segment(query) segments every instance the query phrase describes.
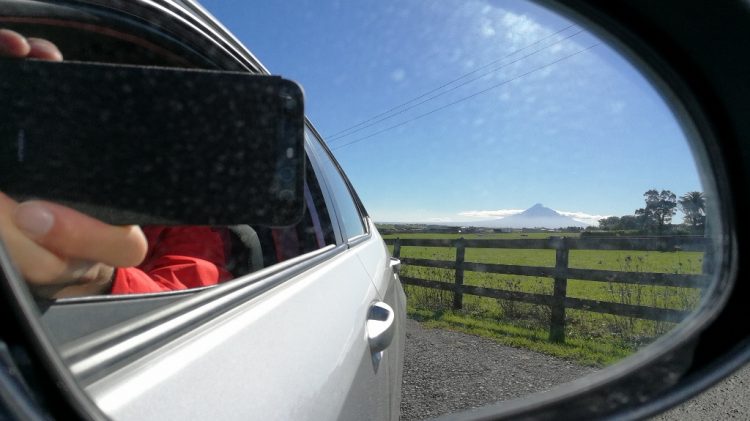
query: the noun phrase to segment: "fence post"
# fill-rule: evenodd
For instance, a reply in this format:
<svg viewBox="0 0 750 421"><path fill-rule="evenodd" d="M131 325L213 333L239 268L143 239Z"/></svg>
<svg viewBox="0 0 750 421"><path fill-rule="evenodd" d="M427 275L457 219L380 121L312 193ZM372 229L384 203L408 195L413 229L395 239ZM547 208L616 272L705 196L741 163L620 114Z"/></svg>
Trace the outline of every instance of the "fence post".
<svg viewBox="0 0 750 421"><path fill-rule="evenodd" d="M710 240L710 236L708 234L704 234L704 238L708 239L707 244L704 248L704 253L702 266L701 270L701 274L705 275L709 275L708 279L712 279L711 275L713 275L715 269L714 264L715 252L715 248L716 244ZM705 297L707 291L712 282L705 282L701 287L700 291L701 297ZM704 229L707 230L707 227L704 226Z"/></svg>
<svg viewBox="0 0 750 421"><path fill-rule="evenodd" d="M464 277L464 268L463 268L465 256L465 247L464 238L462 237L455 242L456 248L455 282L456 288L454 292L453 309L458 310L462 309L463 303L462 304L463 295L459 288L463 285Z"/></svg>
<svg viewBox="0 0 750 421"><path fill-rule="evenodd" d="M564 301L566 296L567 282L567 278L565 274L568 268L569 252L568 246L566 238L555 237L551 237L551 240L555 241L556 259L555 269L557 274L554 279L553 301L551 307L551 316L549 338L550 342L559 342L561 343L565 341L565 308Z"/></svg>
<svg viewBox="0 0 750 421"><path fill-rule="evenodd" d="M394 242L394 244L392 256L396 258L400 258L400 247L401 249L400 239L401 238L397 237Z"/></svg>

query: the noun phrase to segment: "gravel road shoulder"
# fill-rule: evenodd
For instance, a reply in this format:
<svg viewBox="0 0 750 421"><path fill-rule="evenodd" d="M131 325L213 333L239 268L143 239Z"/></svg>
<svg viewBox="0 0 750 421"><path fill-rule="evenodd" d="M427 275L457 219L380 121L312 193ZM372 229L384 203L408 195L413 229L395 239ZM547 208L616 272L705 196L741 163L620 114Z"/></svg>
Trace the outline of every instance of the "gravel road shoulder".
<svg viewBox="0 0 750 421"><path fill-rule="evenodd" d="M583 367L561 359L530 351L501 345L494 341L483 337L439 329L427 329L414 320L407 320L405 367L402 389L401 420L418 420L480 406L494 402L507 400L550 389L556 385L576 379L594 371L592 367Z"/></svg>

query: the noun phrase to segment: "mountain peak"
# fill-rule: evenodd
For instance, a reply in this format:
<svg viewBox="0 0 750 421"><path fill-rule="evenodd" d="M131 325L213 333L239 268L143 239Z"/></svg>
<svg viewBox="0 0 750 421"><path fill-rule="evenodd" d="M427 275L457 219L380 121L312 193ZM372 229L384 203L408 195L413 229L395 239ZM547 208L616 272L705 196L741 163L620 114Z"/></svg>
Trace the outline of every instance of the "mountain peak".
<svg viewBox="0 0 750 421"><path fill-rule="evenodd" d="M533 206L520 214L529 217L556 217L561 216L557 212L549 208L545 207L540 203L538 203Z"/></svg>
<svg viewBox="0 0 750 421"><path fill-rule="evenodd" d="M552 209L545 207L540 202L533 206L520 213L495 220L486 225L490 227L509 228L547 228L552 229L569 227L571 226L584 227L588 225L566 216L564 216Z"/></svg>

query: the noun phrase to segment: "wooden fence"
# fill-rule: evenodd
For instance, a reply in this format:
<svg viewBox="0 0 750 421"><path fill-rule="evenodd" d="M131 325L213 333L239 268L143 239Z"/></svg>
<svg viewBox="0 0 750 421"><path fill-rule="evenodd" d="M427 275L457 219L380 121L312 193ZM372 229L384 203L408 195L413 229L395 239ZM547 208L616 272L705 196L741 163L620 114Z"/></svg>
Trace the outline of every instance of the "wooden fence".
<svg viewBox="0 0 750 421"><path fill-rule="evenodd" d="M598 238L580 238L552 237L548 239L514 239L502 240L468 239L385 239L386 243L393 246L393 256L399 258L404 265L449 269L456 270L453 283L402 276L402 284L453 291L453 309L462 309L464 294L549 306L551 313L549 339L555 342L565 342L565 309L575 309L659 321L678 322L688 315L688 311L567 297L566 292L568 279L655 286L667 286L691 288L702 288L708 285L710 278L705 272L701 274L679 274L632 272L571 268L568 264L569 250L616 250L669 252L674 251L699 251L705 253L703 268L707 267L710 240L702 237ZM544 249L554 249L556 254L555 267L547 267L465 262L465 248ZM464 271L543 277L553 278L554 282L552 295L538 294L464 285ZM401 246L438 247L450 247L456 250L455 261L424 259L401 257Z"/></svg>

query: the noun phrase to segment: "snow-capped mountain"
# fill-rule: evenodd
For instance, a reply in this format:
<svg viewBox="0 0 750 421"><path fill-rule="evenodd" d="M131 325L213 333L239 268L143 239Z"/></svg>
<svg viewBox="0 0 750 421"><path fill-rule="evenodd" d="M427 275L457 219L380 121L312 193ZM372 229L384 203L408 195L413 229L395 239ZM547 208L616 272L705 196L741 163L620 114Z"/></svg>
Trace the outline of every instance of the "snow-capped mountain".
<svg viewBox="0 0 750 421"><path fill-rule="evenodd" d="M564 216L549 208L545 207L541 204L536 204L521 213L490 221L485 222L481 225L496 228L547 228L552 229L570 227L587 227L588 225L584 223L567 216Z"/></svg>

